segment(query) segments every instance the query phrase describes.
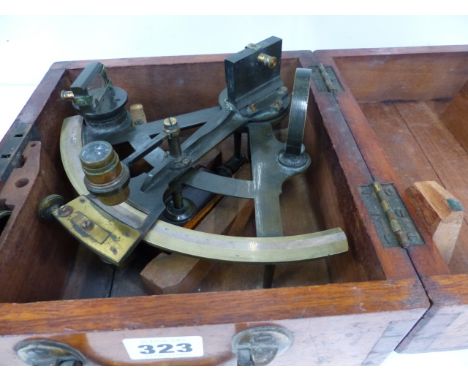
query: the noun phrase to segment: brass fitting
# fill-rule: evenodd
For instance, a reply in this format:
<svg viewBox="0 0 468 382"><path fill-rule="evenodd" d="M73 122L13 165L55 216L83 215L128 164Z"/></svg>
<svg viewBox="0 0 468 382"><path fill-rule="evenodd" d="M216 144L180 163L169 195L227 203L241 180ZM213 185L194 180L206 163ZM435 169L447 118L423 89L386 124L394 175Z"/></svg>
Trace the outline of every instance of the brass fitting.
<svg viewBox="0 0 468 382"><path fill-rule="evenodd" d="M163 123L164 133L166 134L169 146L169 149L171 156L177 159L181 157L182 153L181 145L179 140L180 128L178 125L177 119L174 117L171 117L164 119Z"/></svg>
<svg viewBox="0 0 468 382"><path fill-rule="evenodd" d="M257 58L257 61L262 64L266 66L270 69L274 69L276 66L278 62L278 59L275 57L264 53L260 53Z"/></svg>
<svg viewBox="0 0 468 382"><path fill-rule="evenodd" d="M89 143L82 148L80 155L80 160L83 171L85 174L84 182L89 192L97 197L106 205L114 205L119 204L127 200L129 193L128 185L130 178L129 168L120 161L118 156L111 144L105 141L95 141Z"/></svg>
<svg viewBox="0 0 468 382"><path fill-rule="evenodd" d="M133 126L135 126L147 123L147 120L145 112L142 104L132 104L130 107L130 114Z"/></svg>
<svg viewBox="0 0 468 382"><path fill-rule="evenodd" d="M178 128L178 123L176 118L174 117L168 117L163 120L164 132L167 134L171 134L178 133L180 130L179 126Z"/></svg>
<svg viewBox="0 0 468 382"><path fill-rule="evenodd" d="M62 90L60 94L60 98L63 100L72 100L76 97L75 96L73 92L74 91L66 90Z"/></svg>

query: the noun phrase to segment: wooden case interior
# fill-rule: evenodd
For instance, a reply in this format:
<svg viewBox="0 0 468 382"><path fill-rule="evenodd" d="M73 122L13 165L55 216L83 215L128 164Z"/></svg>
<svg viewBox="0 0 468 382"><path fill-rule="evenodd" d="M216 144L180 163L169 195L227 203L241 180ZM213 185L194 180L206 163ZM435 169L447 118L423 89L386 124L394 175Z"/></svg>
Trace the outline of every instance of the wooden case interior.
<svg viewBox="0 0 468 382"><path fill-rule="evenodd" d="M376 135L392 166L400 178L403 188L408 188L416 181L435 181L444 187L460 201L466 210L468 203L468 53L464 51L445 52L412 52L388 54L382 54L371 52L356 54L339 52L334 54L333 59L342 81L351 92ZM448 265L451 274L468 273L468 221L466 215L452 256Z"/></svg>
<svg viewBox="0 0 468 382"><path fill-rule="evenodd" d="M28 160L40 160L40 170L36 177L29 179L31 187L20 210L14 210L3 230L0 239L0 302L27 302L51 300L144 295L148 293L141 281L138 271L160 251L146 244L139 245L126 268L116 269L103 263L68 234L57 223L41 221L36 214L39 201L49 193L61 193L67 200L75 196L62 167L59 146L60 129L64 118L75 115L71 105L58 99L60 90L67 89L81 69L66 69L35 122L35 128L41 143L40 157L25 157L22 166L26 165ZM347 180L331 142L314 98L311 95L305 141L305 145L312 159L312 165L306 173L299 175L285 183L281 199L284 231L286 235L300 234L340 226L348 236L350 249L347 253L307 262L278 265L274 281L273 288L386 279L385 275L357 206L352 198ZM439 174L430 163L420 146L396 142L390 129L397 129L413 140L418 138L409 131L408 122L415 113L425 118L427 129L434 129L447 140L433 143L439 151L444 144L457 145L457 159L468 161L462 139L453 135L449 128L450 122L442 118L452 109L462 113L468 113L455 108L456 97L463 97L463 87L468 74L461 69L462 56L450 61L451 65L460 64L456 81L452 81L450 86L441 78L436 78L434 84L422 81L420 88L405 87L407 93L389 96L367 91L367 87L384 86L385 77L372 80L355 68L354 61L338 61L344 76L371 121L375 120L374 127L388 147L389 154L399 153L398 162L416 154L421 162L414 160L405 168L407 183L413 182L416 178L441 177L462 185L468 181L463 172L468 170L468 166L460 167L457 172ZM128 90L129 104L142 103L149 121L216 105L219 92L225 87L223 61L213 62L165 65L109 65L108 73L114 84ZM261 265L218 263L196 292L261 288L263 269ZM291 91L295 68L301 65L297 58L285 58L282 63L282 78ZM468 255L463 257L461 244L452 269L468 267ZM421 65L439 70L446 65L436 65L428 58ZM251 221L246 227L245 235L255 235L254 225ZM462 201L464 197L451 184L446 184ZM415 81L409 69L406 77ZM422 87L434 90L429 95ZM365 65L371 58L361 58ZM21 168L12 172L12 179ZM397 82L392 77L388 81Z"/></svg>

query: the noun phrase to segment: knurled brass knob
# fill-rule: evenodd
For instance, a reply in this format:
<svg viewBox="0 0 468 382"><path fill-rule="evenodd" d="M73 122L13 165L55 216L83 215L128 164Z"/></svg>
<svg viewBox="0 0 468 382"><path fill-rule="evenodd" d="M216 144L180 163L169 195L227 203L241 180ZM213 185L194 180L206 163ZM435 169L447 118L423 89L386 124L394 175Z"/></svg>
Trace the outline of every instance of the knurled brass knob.
<svg viewBox="0 0 468 382"><path fill-rule="evenodd" d="M269 68L269 69L273 69L277 66L278 60L276 57L268 55L269 54L264 53L260 53L257 58L257 61L262 64Z"/></svg>
<svg viewBox="0 0 468 382"><path fill-rule="evenodd" d="M104 203L108 205L115 205L123 202L128 199L129 193L128 185L130 178L129 168L121 162L117 154L110 143L103 141L95 141L89 143L82 148L80 155L80 160L83 171L85 175L84 181L87 188L90 193L96 196Z"/></svg>

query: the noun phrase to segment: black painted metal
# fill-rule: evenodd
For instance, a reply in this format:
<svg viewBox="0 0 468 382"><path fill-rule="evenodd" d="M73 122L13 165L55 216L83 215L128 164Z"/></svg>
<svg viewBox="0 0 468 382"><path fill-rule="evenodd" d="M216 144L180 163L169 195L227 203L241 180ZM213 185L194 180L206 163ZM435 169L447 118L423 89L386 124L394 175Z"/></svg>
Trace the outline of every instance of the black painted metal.
<svg viewBox="0 0 468 382"><path fill-rule="evenodd" d="M250 44L247 48L225 60L226 82L227 88L219 94L219 106L175 117L180 129L200 126L180 144L180 153L176 154L173 141L171 155L160 147L165 138L172 139L171 132L163 127L163 120L143 124L124 130L118 128L107 137L113 145L128 142L135 151L121 161L128 166L143 158L152 166L150 170L132 178L130 182L130 196L128 202L149 215L138 229L143 237L158 219L164 216L179 223L190 218L189 213L192 206L182 195L182 184L212 193L254 199L256 230L257 236L281 236L283 232L279 199L283 183L287 178L304 171L311 163L302 146L309 92L310 69L297 69L290 113L288 140L286 145L275 138L271 124L285 117L291 99L280 77L281 40L273 36L257 44ZM208 152L224 140L234 134L234 156L225 165L226 175L245 161L241 153L241 132L248 133L251 157L252 180L241 180L215 174L196 168L197 162ZM105 74L104 68L96 66L85 70L74 83L83 87L88 86L87 77L102 75L107 90L96 93L84 92L85 102L90 94L100 101L111 94L113 87ZM265 286L270 287L275 267L268 266L265 273ZM259 54L267 55L267 59L262 61ZM94 135L87 132L86 136L91 139ZM90 105L84 105L88 114ZM172 194L172 198L167 198L167 194Z"/></svg>
<svg viewBox="0 0 468 382"><path fill-rule="evenodd" d="M271 93L282 85L280 77L281 52L282 48L282 40L276 37L271 37L256 44L250 44L242 51L229 57L225 61L225 70L228 100L239 109L256 102L267 94ZM273 68L264 65L258 61L258 56L262 53L278 58L277 65Z"/></svg>
<svg viewBox="0 0 468 382"><path fill-rule="evenodd" d="M84 132L84 141L88 142L101 139L108 139L112 136L129 131L132 127L130 116L125 107L128 98L126 91L113 85L107 76L104 66L97 61L86 66L70 87L72 94L66 98L72 100L74 108L83 116L86 124L86 128Z"/></svg>
<svg viewBox="0 0 468 382"><path fill-rule="evenodd" d="M291 99L291 106L289 116L287 141L285 151L285 156L300 156L303 152L303 145L304 129L307 116L307 110L309 97L311 70L304 68L297 68Z"/></svg>

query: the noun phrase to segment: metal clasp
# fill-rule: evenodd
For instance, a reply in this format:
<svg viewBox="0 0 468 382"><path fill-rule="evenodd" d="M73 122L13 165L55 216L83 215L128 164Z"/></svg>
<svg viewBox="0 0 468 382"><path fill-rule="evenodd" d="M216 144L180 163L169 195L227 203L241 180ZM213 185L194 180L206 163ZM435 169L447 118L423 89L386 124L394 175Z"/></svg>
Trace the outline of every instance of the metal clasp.
<svg viewBox="0 0 468 382"><path fill-rule="evenodd" d="M44 339L40 339L36 340L27 340L19 342L14 348L19 358L29 365L34 366L82 366L87 364L86 358L78 351L67 344L56 341Z"/></svg>
<svg viewBox="0 0 468 382"><path fill-rule="evenodd" d="M260 366L267 365L272 362L275 357L280 354L285 352L291 345L293 341L293 336L291 332L283 328L274 326L261 326L247 329L238 333L233 337L232 344L232 352L237 355L237 366Z"/></svg>

